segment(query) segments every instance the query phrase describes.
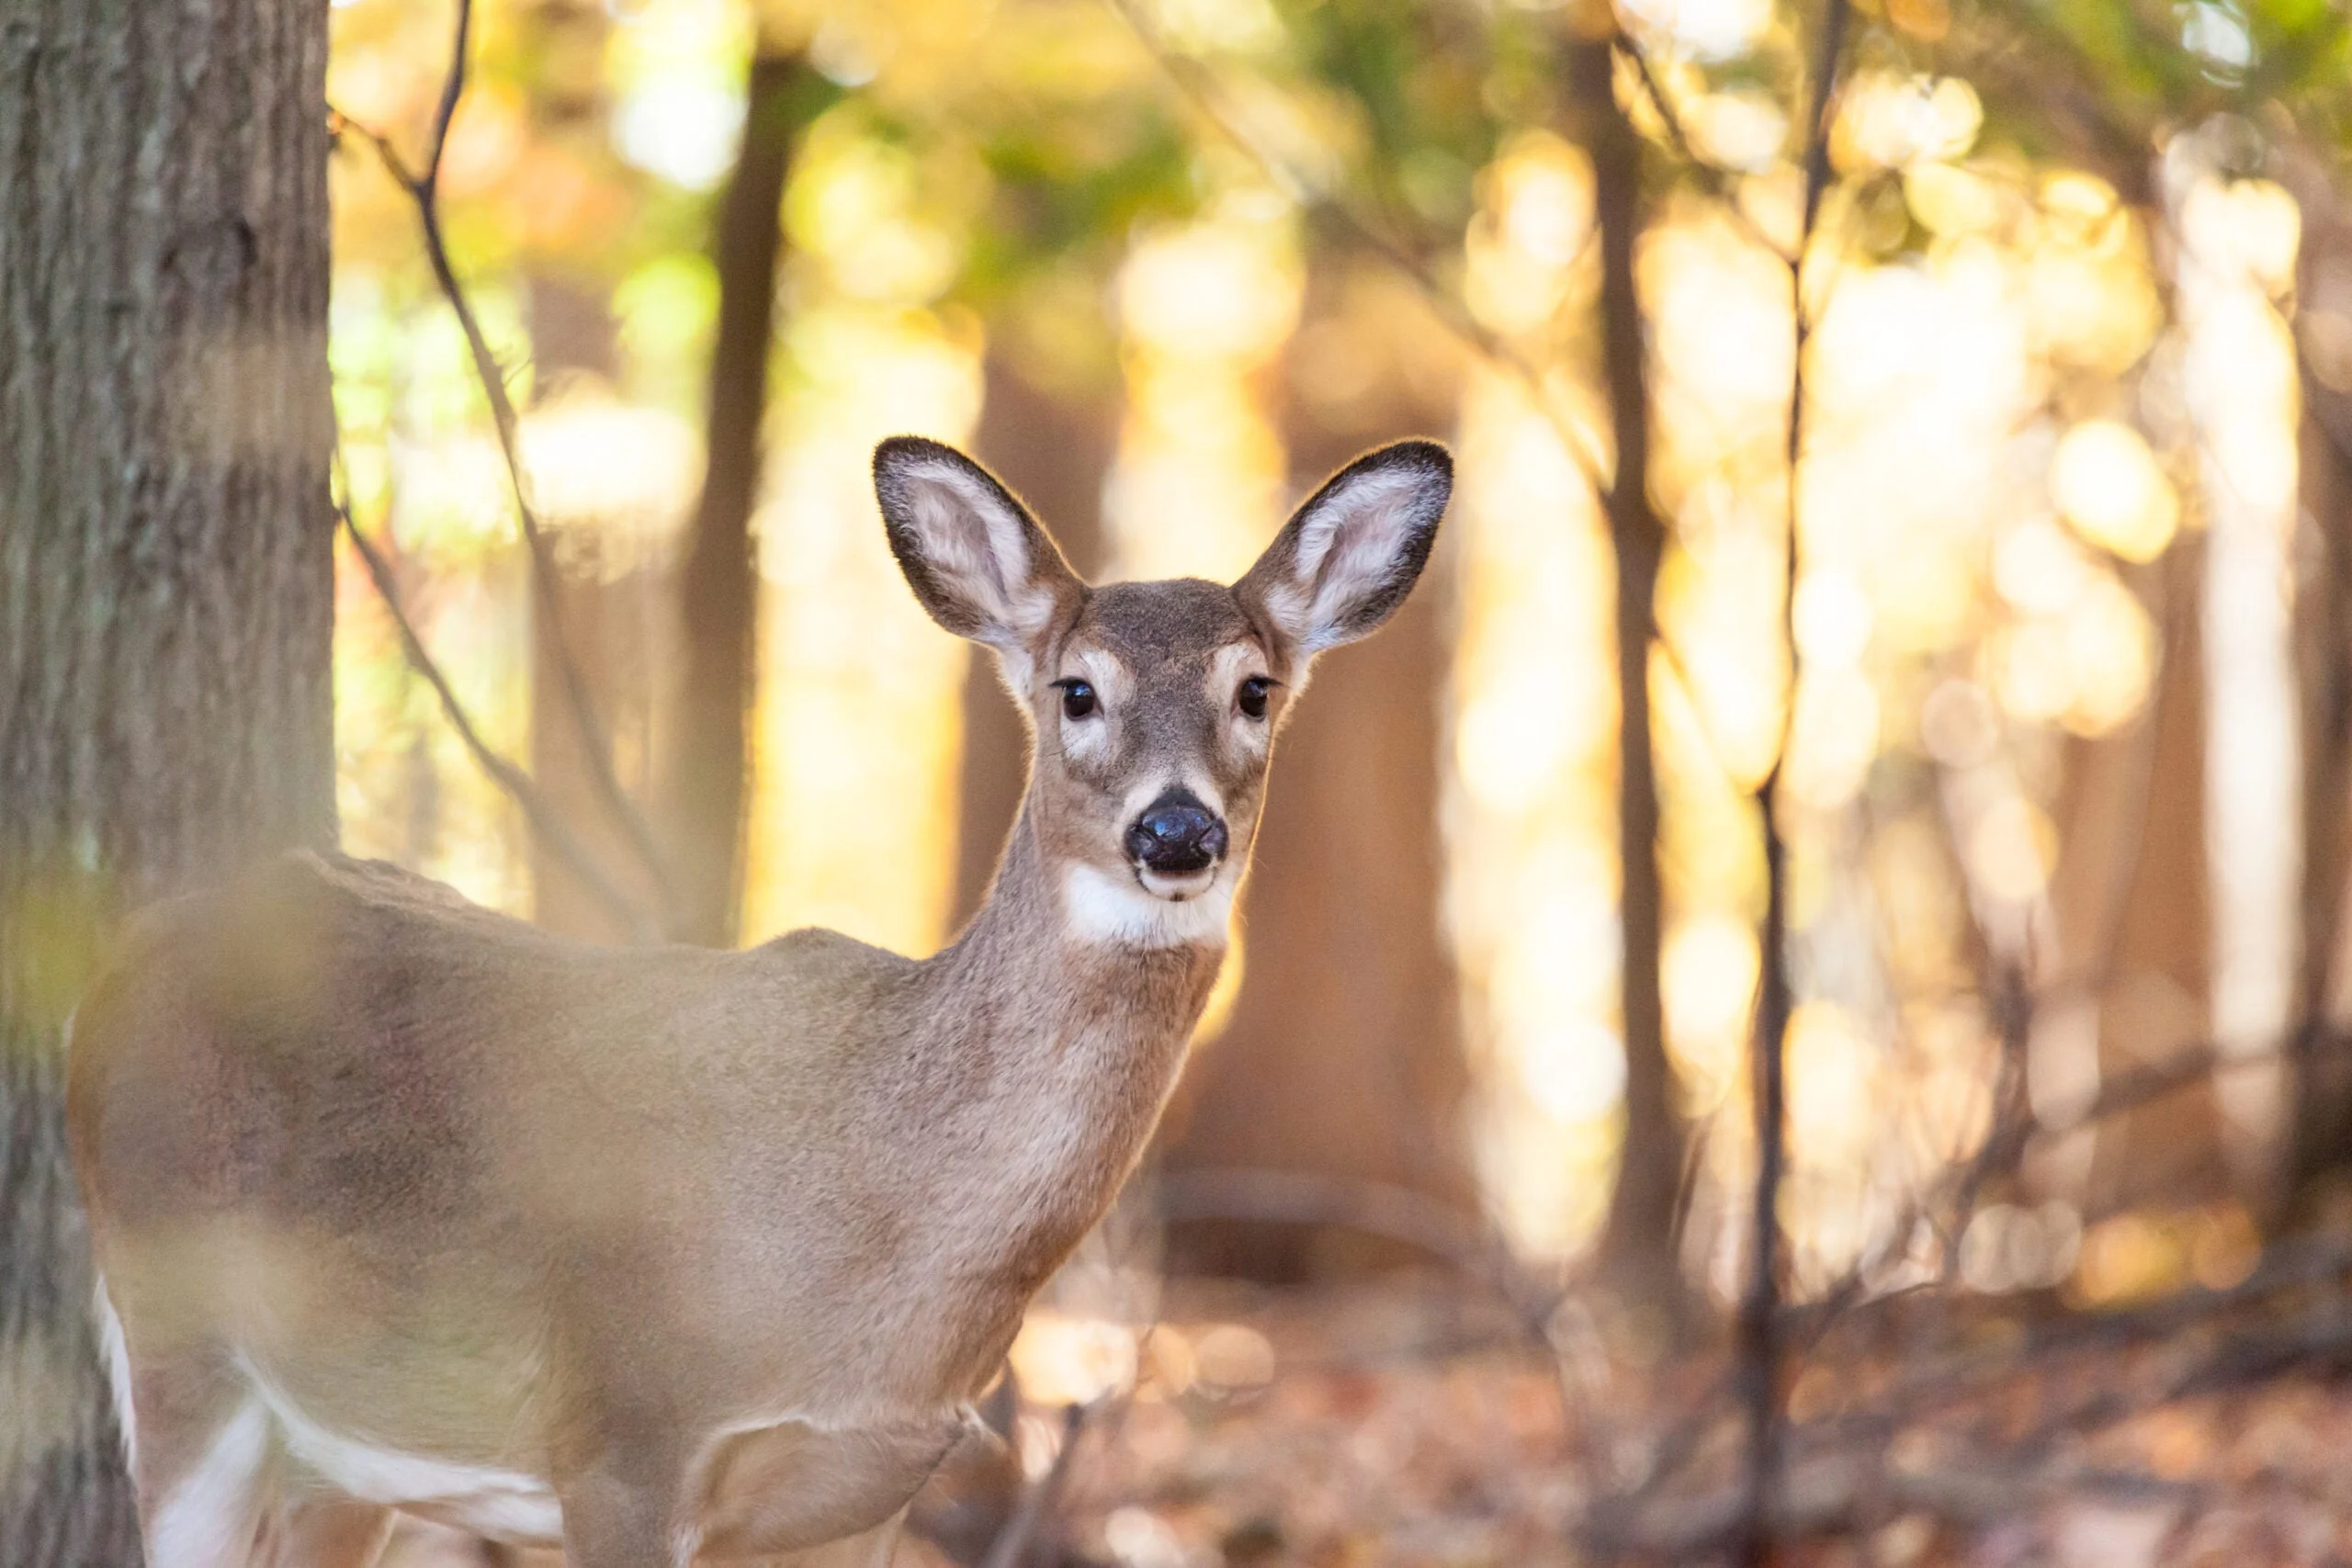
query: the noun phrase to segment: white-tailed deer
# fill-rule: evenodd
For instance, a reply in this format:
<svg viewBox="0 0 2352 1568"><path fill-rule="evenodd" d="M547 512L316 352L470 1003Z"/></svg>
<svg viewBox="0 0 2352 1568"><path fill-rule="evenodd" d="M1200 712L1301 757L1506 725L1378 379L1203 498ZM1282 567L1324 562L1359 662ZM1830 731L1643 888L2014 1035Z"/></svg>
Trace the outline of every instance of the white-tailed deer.
<svg viewBox="0 0 2352 1568"><path fill-rule="evenodd" d="M697 1558L879 1564L911 1495L963 1433L1034 1292L1105 1210L1153 1129L1214 978L1259 814L1272 733L1316 652L1371 632L1402 602L1426 560L1452 480L1443 449L1409 442L1360 458L1307 501L1237 585L1187 580L1086 587L1013 496L952 448L899 437L874 455L888 542L918 599L943 626L991 647L1035 730L1031 783L989 899L956 944L921 963L813 929L743 952L594 948L547 935L390 866L303 854L144 914L77 1019L68 1106L150 1568L366 1565L401 1508L514 1544L561 1544L574 1568L667 1568Z"/></svg>

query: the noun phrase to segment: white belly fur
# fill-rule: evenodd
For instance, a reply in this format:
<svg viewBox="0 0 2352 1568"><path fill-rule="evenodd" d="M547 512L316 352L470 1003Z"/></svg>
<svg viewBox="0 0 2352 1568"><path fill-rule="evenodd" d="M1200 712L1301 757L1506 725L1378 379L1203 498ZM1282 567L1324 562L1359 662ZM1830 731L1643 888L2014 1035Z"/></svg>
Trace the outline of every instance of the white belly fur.
<svg viewBox="0 0 2352 1568"><path fill-rule="evenodd" d="M751 1495L714 1495L712 1523L780 1533L795 1547L875 1524L873 1517L897 1510L956 1437L976 1423L968 1411L959 1408L913 1416L833 1425L789 1414L747 1422L713 1437L749 1441L786 1463L774 1470L754 1459L732 1478L752 1483ZM401 1450L368 1438L333 1429L306 1412L249 1361L239 1358L254 1396L243 1417L259 1441L266 1429L251 1419L265 1416L286 1454L326 1485L359 1500L391 1506L497 1541L520 1546L556 1547L562 1539L562 1509L548 1481L521 1472L458 1462ZM120 1390L125 1436L131 1431L128 1387Z"/></svg>
<svg viewBox="0 0 2352 1568"><path fill-rule="evenodd" d="M550 1486L541 1478L501 1469L463 1464L404 1452L326 1427L296 1407L284 1393L254 1374L254 1386L279 1428L288 1452L328 1484L360 1500L396 1506L492 1540L516 1545L558 1545L561 1536L561 1509Z"/></svg>
<svg viewBox="0 0 2352 1568"><path fill-rule="evenodd" d="M131 1373L122 1324L112 1304L103 1275L96 1280L95 1305L100 1347L107 1370L112 1400L127 1466L135 1472L137 1450Z"/></svg>

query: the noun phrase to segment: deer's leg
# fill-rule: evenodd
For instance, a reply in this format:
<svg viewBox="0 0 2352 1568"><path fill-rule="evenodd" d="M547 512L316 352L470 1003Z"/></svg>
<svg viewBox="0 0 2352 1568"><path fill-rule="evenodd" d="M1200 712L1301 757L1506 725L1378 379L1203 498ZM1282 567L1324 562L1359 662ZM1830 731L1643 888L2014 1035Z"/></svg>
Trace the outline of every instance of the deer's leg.
<svg viewBox="0 0 2352 1568"><path fill-rule="evenodd" d="M171 1371L152 1371L134 1378L138 1427L133 1471L148 1568L243 1568L261 1554L273 1498L274 1442L267 1413L257 1399L216 1387L204 1398L187 1397Z"/></svg>
<svg viewBox="0 0 2352 1568"><path fill-rule="evenodd" d="M674 1473L656 1473L632 1468L628 1472L596 1470L572 1478L560 1489L565 1568L687 1568L696 1540L680 1514Z"/></svg>
<svg viewBox="0 0 2352 1568"><path fill-rule="evenodd" d="M881 1525L859 1534L781 1559L771 1568L888 1568L904 1517L903 1510Z"/></svg>
<svg viewBox="0 0 2352 1568"><path fill-rule="evenodd" d="M274 1568L375 1568L394 1523L393 1509L336 1494L305 1497L288 1506L283 1521L282 1542Z"/></svg>

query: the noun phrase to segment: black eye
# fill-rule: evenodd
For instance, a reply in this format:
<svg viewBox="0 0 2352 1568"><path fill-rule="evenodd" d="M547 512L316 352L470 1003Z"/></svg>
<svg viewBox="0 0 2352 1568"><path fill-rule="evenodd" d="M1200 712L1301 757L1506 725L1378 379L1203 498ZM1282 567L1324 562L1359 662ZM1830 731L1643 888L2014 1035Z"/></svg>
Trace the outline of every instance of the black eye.
<svg viewBox="0 0 2352 1568"><path fill-rule="evenodd" d="M1066 717L1072 720L1083 719L1097 713L1097 695L1090 682L1077 679L1069 679L1055 682L1062 689L1062 707Z"/></svg>
<svg viewBox="0 0 2352 1568"><path fill-rule="evenodd" d="M1238 707L1245 716L1253 719L1262 719L1266 716L1272 682L1268 678L1253 676L1245 680L1240 685L1238 695Z"/></svg>

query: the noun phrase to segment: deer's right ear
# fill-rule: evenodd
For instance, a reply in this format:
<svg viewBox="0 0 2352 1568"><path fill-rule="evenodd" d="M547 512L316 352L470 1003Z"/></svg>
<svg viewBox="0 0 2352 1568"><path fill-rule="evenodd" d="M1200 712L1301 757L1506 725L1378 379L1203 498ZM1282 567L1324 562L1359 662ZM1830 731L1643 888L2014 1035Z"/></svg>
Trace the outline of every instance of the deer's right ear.
<svg viewBox="0 0 2352 1568"><path fill-rule="evenodd" d="M917 599L942 627L1016 658L1028 656L1052 631L1066 603L1081 586L1056 546L1019 501L980 466L953 448L921 437L899 436L882 441L874 453L874 479L890 547Z"/></svg>

